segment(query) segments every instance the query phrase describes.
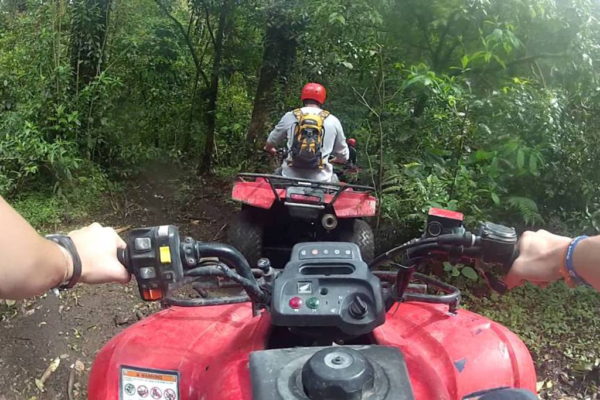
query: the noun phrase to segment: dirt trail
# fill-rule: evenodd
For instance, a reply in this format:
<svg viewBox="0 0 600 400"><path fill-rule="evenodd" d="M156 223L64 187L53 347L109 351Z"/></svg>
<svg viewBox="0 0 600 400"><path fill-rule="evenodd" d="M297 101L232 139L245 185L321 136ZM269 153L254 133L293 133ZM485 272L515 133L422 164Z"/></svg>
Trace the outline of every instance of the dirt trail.
<svg viewBox="0 0 600 400"><path fill-rule="evenodd" d="M139 301L136 284L132 282L128 286L116 285L100 285L96 286L80 285L74 290L62 294L60 299L50 293L39 298L0 305L0 400L87 399L86 387L89 369L96 353L108 340L121 330L158 309L158 305ZM101 223L117 227L133 227L172 224L178 225L182 233L200 240L222 240L234 206L226 201L229 194L229 182L205 181L185 174L177 168L162 165L147 168L143 175L131 182L122 194L111 194L108 208L93 218ZM43 393L35 384L56 357L61 361L58 367L45 381ZM79 225L87 224L91 221L80 221Z"/></svg>

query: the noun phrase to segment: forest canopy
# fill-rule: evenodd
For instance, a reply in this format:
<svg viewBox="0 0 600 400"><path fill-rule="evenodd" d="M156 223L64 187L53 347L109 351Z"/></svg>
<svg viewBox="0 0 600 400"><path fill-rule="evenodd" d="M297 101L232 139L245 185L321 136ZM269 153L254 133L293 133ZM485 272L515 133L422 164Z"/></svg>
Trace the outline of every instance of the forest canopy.
<svg viewBox="0 0 600 400"><path fill-rule="evenodd" d="M600 101L600 3L592 0L332 0L96 0L50 1L0 0L0 194L13 197L45 189L61 195L82 186L118 180L149 159L190 160L199 172L233 175L238 171L266 168L257 151L282 113L298 105L299 90L306 81L319 81L329 89L327 108L341 119L348 137L356 137L365 181L376 185L382 202L382 218L410 229L420 225L424 209L434 205L463 211L474 219L490 219L522 227L541 226L579 232L596 232L600 221L600 160L598 156Z"/></svg>

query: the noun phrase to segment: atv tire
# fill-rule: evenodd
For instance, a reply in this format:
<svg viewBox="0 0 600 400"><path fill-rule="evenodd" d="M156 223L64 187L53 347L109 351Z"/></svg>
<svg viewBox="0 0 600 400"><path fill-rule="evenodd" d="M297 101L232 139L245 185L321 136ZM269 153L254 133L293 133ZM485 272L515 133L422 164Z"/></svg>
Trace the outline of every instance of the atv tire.
<svg viewBox="0 0 600 400"><path fill-rule="evenodd" d="M355 219L350 221L346 221L337 229L341 229L339 236L339 241L350 242L357 244L361 252L361 255L364 261L368 264L374 259L375 245L374 235L372 229L368 223L361 219Z"/></svg>
<svg viewBox="0 0 600 400"><path fill-rule="evenodd" d="M259 259L263 256L263 243L264 223L261 217L260 211L252 208L243 208L235 217L229 228L227 238L229 243L243 254L252 268L255 268Z"/></svg>

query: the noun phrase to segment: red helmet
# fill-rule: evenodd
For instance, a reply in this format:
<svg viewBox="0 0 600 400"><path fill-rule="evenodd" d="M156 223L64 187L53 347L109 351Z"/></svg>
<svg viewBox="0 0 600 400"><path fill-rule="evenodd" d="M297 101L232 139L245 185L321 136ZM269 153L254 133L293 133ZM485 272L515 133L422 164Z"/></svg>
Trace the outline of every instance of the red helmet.
<svg viewBox="0 0 600 400"><path fill-rule="evenodd" d="M357 142L356 139L352 138L348 138L350 139L347 139L347 144L351 147L355 147Z"/></svg>
<svg viewBox="0 0 600 400"><path fill-rule="evenodd" d="M301 99L302 101L307 100L314 100L320 104L324 104L326 99L326 90L324 86L320 84L316 83L308 83L302 88Z"/></svg>

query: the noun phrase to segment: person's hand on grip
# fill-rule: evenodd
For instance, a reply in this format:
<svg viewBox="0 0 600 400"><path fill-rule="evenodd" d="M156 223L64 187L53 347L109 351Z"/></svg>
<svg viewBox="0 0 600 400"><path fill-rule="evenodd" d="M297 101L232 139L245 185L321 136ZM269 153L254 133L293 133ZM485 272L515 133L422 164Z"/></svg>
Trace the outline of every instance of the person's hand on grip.
<svg viewBox="0 0 600 400"><path fill-rule="evenodd" d="M82 263L82 273L80 282L93 284L113 282L126 283L130 280L130 274L121 263L117 260L117 249L124 249L127 245L112 228L104 227L97 223L94 223L86 227L72 231L69 234L74 243Z"/></svg>
<svg viewBox="0 0 600 400"><path fill-rule="evenodd" d="M504 280L509 289L521 285L527 281L538 286L544 287L553 282L562 278L561 271L563 267L566 251L571 241L568 237L556 235L544 230L539 230L536 232L528 231L522 234L518 244L519 250L519 256L514 263Z"/></svg>
<svg viewBox="0 0 600 400"><path fill-rule="evenodd" d="M268 143L264 146L263 150L268 153L272 156L276 156L277 154L277 148L273 145L269 143Z"/></svg>

